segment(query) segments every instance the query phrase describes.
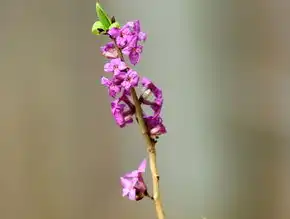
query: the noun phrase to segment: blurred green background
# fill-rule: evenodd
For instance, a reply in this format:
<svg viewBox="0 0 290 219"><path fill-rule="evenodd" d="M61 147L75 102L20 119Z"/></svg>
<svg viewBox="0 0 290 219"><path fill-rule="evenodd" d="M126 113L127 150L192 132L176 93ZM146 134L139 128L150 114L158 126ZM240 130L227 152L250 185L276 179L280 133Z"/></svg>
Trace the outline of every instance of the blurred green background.
<svg viewBox="0 0 290 219"><path fill-rule="evenodd" d="M102 5L123 24L128 20L140 19L143 31L147 32L148 36L141 62L136 68L140 74L148 76L163 88L165 99L163 115L169 133L160 139L158 147L158 165L160 170L162 198L168 219L199 219L204 216L208 219L290 219L290 170L290 91L290 27L290 2L281 0L251 1L207 0L117 0L102 0ZM55 0L43 1L29 0L15 1L1 0L0 5L0 102L0 219L94 219L133 218L146 219L155 217L154 207L149 200L133 202L121 197L119 178L122 174L137 167L146 152L143 140L135 124L123 130L116 126L110 112L107 91L98 83L103 71L104 58L99 54L99 47L106 42L105 38L97 37L91 34L91 26L96 19L95 10L95 1L69 0ZM150 184L150 173L145 177Z"/></svg>

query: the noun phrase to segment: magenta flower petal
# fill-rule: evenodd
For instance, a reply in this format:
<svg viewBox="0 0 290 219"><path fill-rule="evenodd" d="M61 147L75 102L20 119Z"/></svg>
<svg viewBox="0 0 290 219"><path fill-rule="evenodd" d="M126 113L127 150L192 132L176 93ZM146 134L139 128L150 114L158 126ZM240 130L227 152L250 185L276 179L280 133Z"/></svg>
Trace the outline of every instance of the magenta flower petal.
<svg viewBox="0 0 290 219"><path fill-rule="evenodd" d="M139 171L137 170L135 170L129 173L127 173L123 176L125 177L134 178L134 177L138 177L139 173Z"/></svg>
<svg viewBox="0 0 290 219"><path fill-rule="evenodd" d="M113 65L112 67L111 63L106 63L104 66L104 71L107 72L113 72L114 70Z"/></svg>
<svg viewBox="0 0 290 219"><path fill-rule="evenodd" d="M146 33L143 32L139 32L138 36L138 40L142 41L146 41L147 37Z"/></svg>
<svg viewBox="0 0 290 219"><path fill-rule="evenodd" d="M101 80L101 84L102 84L108 88L108 92L111 97L115 97L121 90L121 87L109 79L105 77L102 77Z"/></svg>
<svg viewBox="0 0 290 219"><path fill-rule="evenodd" d="M120 181L122 186L126 188L127 188L131 185L131 181L123 177L120 177Z"/></svg>
<svg viewBox="0 0 290 219"><path fill-rule="evenodd" d="M129 196L128 196L130 200L136 200L136 189L131 189L129 192Z"/></svg>
<svg viewBox="0 0 290 219"><path fill-rule="evenodd" d="M117 58L118 56L118 52L113 42L110 42L106 44L107 45L101 47L101 51L103 56L105 56L105 57L110 59Z"/></svg>
<svg viewBox="0 0 290 219"><path fill-rule="evenodd" d="M130 191L128 188L123 188L122 191L122 196L124 197L128 195Z"/></svg>
<svg viewBox="0 0 290 219"><path fill-rule="evenodd" d="M131 63L131 64L135 65L139 63L140 59L140 53L139 53L134 50L133 49L129 55L129 59Z"/></svg>
<svg viewBox="0 0 290 219"><path fill-rule="evenodd" d="M138 172L143 173L144 173L146 169L146 166L147 162L145 158L140 164L138 168Z"/></svg>

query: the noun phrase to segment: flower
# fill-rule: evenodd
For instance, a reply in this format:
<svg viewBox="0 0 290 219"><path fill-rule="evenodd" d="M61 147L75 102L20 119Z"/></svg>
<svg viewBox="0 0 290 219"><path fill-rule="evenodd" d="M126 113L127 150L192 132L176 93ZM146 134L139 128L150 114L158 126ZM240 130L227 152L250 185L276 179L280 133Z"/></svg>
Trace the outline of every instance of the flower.
<svg viewBox="0 0 290 219"><path fill-rule="evenodd" d="M131 69L129 69L125 76L125 77L121 85L123 86L125 90L130 90L130 88L135 87L138 85L139 77L136 71L135 71Z"/></svg>
<svg viewBox="0 0 290 219"><path fill-rule="evenodd" d="M142 199L144 197L148 195L147 192L147 187L145 183L143 178L142 173L144 173L146 168L146 159L144 159L140 164L138 168L138 169L124 175L125 176L120 177L121 184L123 188L122 189L122 195L123 197L127 196L130 200L134 200L138 201Z"/></svg>
<svg viewBox="0 0 290 219"><path fill-rule="evenodd" d="M146 105L150 105L150 106L154 112L154 117L158 117L160 114L163 103L163 99L162 90L155 85L152 81L145 77L143 77L141 83L144 88L145 91L143 92L146 94L153 94L154 96L153 101L148 100L148 97L145 97L141 98L141 102Z"/></svg>
<svg viewBox="0 0 290 219"><path fill-rule="evenodd" d="M102 77L101 80L101 84L102 84L108 88L108 92L111 97L115 97L121 90L121 87L115 83L111 80L105 77Z"/></svg>
<svg viewBox="0 0 290 219"><path fill-rule="evenodd" d="M133 38L130 43L122 50L123 54L128 55L129 59L131 63L131 64L136 65L140 60L140 56L143 50L143 46L141 45L137 45L137 37Z"/></svg>
<svg viewBox="0 0 290 219"><path fill-rule="evenodd" d="M110 59L114 59L118 57L118 52L113 42L110 42L108 43L104 46L101 47L101 51L103 56L105 56L105 57Z"/></svg>
<svg viewBox="0 0 290 219"><path fill-rule="evenodd" d="M126 126L126 124L132 123L133 121L133 116L134 112L133 105L134 104L128 103L129 99L124 97L125 94L123 94L123 96L117 99L112 101L111 104L111 111L114 117L117 124L122 128ZM125 103L122 103L123 102Z"/></svg>
<svg viewBox="0 0 290 219"><path fill-rule="evenodd" d="M134 20L136 21L131 21L126 24L130 27L131 27L134 33L134 34L138 36L138 40L143 41L145 41L147 37L146 34L147 33L141 32L141 28L140 21L138 20Z"/></svg>
<svg viewBox="0 0 290 219"><path fill-rule="evenodd" d="M162 121L161 117L148 116L144 116L146 117L143 117L150 133L151 138L152 137L156 137L161 135L167 133L167 131L164 125L163 124L163 119Z"/></svg>
<svg viewBox="0 0 290 219"><path fill-rule="evenodd" d="M104 71L107 72L112 72L115 74L113 75L118 75L119 73L127 68L126 64L119 58L115 58L117 59L112 59L110 62L105 64L104 67Z"/></svg>
<svg viewBox="0 0 290 219"><path fill-rule="evenodd" d="M129 25L125 25L120 29L119 30L118 34L116 30L114 31L110 31L113 33L111 33L114 38L115 36L117 46L120 48L124 48L127 44L127 43L131 41L133 35L134 35L128 26Z"/></svg>

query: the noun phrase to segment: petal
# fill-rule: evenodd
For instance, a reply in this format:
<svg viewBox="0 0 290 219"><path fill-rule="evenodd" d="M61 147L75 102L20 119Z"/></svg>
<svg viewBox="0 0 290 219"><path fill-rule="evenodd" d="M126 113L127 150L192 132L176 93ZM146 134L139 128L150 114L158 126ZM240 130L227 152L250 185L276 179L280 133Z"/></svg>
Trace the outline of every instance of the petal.
<svg viewBox="0 0 290 219"><path fill-rule="evenodd" d="M120 91L120 87L115 85L111 86L109 88L109 94L111 97L115 97L117 93L121 92Z"/></svg>
<svg viewBox="0 0 290 219"><path fill-rule="evenodd" d="M125 70L127 67L125 63L126 62L120 62L118 67L120 71L121 70Z"/></svg>
<svg viewBox="0 0 290 219"><path fill-rule="evenodd" d="M116 38L116 42L119 48L120 47L121 48L125 46L127 41L125 38L119 36L119 37Z"/></svg>
<svg viewBox="0 0 290 219"><path fill-rule="evenodd" d="M104 71L107 72L113 72L113 69L111 63L106 63L104 66Z"/></svg>
<svg viewBox="0 0 290 219"><path fill-rule="evenodd" d="M148 86L152 83L151 80L145 77L143 77L142 80L142 82L141 82L144 87L147 88L148 88Z"/></svg>
<svg viewBox="0 0 290 219"><path fill-rule="evenodd" d="M101 84L107 87L109 87L110 86L112 82L107 78L106 77L102 77L101 80Z"/></svg>
<svg viewBox="0 0 290 219"><path fill-rule="evenodd" d="M125 121L123 116L121 115L123 114L118 113L116 114L114 114L114 118L117 124L122 128L125 126Z"/></svg>
<svg viewBox="0 0 290 219"><path fill-rule="evenodd" d="M130 200L136 200L136 189L131 189L129 192L129 196L128 196Z"/></svg>
<svg viewBox="0 0 290 219"><path fill-rule="evenodd" d="M117 59L112 59L110 63L112 63L110 64L114 66L115 65L120 65L118 64L122 61L121 60L120 58L115 58Z"/></svg>
<svg viewBox="0 0 290 219"><path fill-rule="evenodd" d="M120 70L117 68L115 68L113 72L114 72L114 76L118 76L120 74Z"/></svg>
<svg viewBox="0 0 290 219"><path fill-rule="evenodd" d="M125 174L125 177L128 177L133 178L138 177L138 170L135 170L129 173Z"/></svg>
<svg viewBox="0 0 290 219"><path fill-rule="evenodd" d="M126 47L122 50L123 55L124 54L125 55L129 55L131 53L132 47L128 46Z"/></svg>
<svg viewBox="0 0 290 219"><path fill-rule="evenodd" d="M123 197L128 195L130 191L129 189L125 188L123 188L122 193L122 195Z"/></svg>
<svg viewBox="0 0 290 219"><path fill-rule="evenodd" d="M131 54L130 52L129 57L131 64L135 65L139 62L140 58L140 54L135 51L131 51Z"/></svg>
<svg viewBox="0 0 290 219"><path fill-rule="evenodd" d="M142 41L146 41L147 37L146 33L142 32L139 32L138 37L139 40Z"/></svg>
<svg viewBox="0 0 290 219"><path fill-rule="evenodd" d="M123 177L120 177L120 180L122 187L127 188L129 188L131 186L132 182L130 180Z"/></svg>
<svg viewBox="0 0 290 219"><path fill-rule="evenodd" d="M138 172L144 173L146 169L146 166L147 162L145 158L140 164L138 168Z"/></svg>
<svg viewBox="0 0 290 219"><path fill-rule="evenodd" d="M123 86L125 90L130 90L131 86L131 83L128 81L124 81L122 82L122 86Z"/></svg>
<svg viewBox="0 0 290 219"><path fill-rule="evenodd" d="M147 189L147 187L141 174L140 175L138 179L138 181L135 186L136 191L141 192L139 193L144 193Z"/></svg>
<svg viewBox="0 0 290 219"><path fill-rule="evenodd" d="M138 20L137 19L134 23L134 30L138 33L140 32L141 26L140 28L141 24L140 26L140 21Z"/></svg>

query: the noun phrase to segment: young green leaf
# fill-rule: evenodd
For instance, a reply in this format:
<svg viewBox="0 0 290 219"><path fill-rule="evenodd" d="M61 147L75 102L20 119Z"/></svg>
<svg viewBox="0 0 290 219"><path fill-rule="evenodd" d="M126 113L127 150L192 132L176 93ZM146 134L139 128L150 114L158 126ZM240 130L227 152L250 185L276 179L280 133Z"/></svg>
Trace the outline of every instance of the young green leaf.
<svg viewBox="0 0 290 219"><path fill-rule="evenodd" d="M103 24L105 30L108 30L111 24L111 20L108 16L107 14L98 2L96 4L96 12L100 22Z"/></svg>
<svg viewBox="0 0 290 219"><path fill-rule="evenodd" d="M98 35L103 34L101 33L105 31L105 29L104 25L100 22L102 21L97 21L93 24L92 29L92 33L96 35Z"/></svg>

